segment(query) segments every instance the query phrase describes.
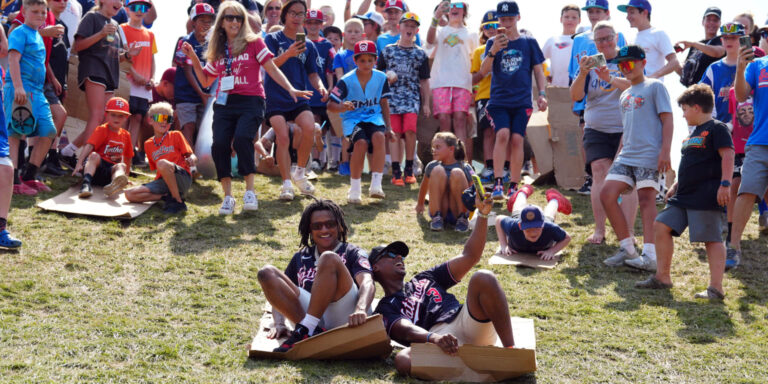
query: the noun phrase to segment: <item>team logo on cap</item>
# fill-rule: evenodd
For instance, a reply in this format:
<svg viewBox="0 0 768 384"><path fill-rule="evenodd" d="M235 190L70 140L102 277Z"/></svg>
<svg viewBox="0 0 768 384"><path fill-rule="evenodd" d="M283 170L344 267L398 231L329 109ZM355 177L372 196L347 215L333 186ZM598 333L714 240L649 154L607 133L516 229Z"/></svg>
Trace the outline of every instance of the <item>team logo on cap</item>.
<svg viewBox="0 0 768 384"><path fill-rule="evenodd" d="M624 56L628 54L628 47L626 46L624 47L622 47L619 53L620 56Z"/></svg>
<svg viewBox="0 0 768 384"><path fill-rule="evenodd" d="M358 260L358 264L362 267L366 269L371 269L371 266L368 259L363 257L360 257Z"/></svg>
<svg viewBox="0 0 768 384"><path fill-rule="evenodd" d="M534 220L535 218L535 213L533 211L529 211L526 215L526 219L529 220Z"/></svg>
<svg viewBox="0 0 768 384"><path fill-rule="evenodd" d="M367 52L368 50L368 44L367 42L363 42L359 45L361 53L362 52Z"/></svg>
<svg viewBox="0 0 768 384"><path fill-rule="evenodd" d="M317 11L315 10L310 10L309 12L309 16L313 18L319 17L318 16Z"/></svg>
<svg viewBox="0 0 768 384"><path fill-rule="evenodd" d="M119 108L124 108L125 106L123 101L119 99L115 101L115 105Z"/></svg>
<svg viewBox="0 0 768 384"><path fill-rule="evenodd" d="M587 6L595 6L597 1L595 0L590 0L587 2Z"/></svg>
<svg viewBox="0 0 768 384"><path fill-rule="evenodd" d="M505 3L505 4L502 5L502 10L503 12L507 12L509 10L508 6L509 5Z"/></svg>

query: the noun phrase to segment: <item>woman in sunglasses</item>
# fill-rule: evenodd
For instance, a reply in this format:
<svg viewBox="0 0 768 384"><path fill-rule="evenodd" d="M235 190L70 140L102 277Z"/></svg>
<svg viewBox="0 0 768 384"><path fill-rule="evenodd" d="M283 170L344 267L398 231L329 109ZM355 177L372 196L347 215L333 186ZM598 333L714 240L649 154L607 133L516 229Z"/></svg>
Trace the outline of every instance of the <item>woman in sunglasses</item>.
<svg viewBox="0 0 768 384"><path fill-rule="evenodd" d="M273 26L281 24L280 19L280 12L282 8L282 0L269 0L265 2L264 9L262 13L262 22L265 23L262 34L264 37Z"/></svg>
<svg viewBox="0 0 768 384"><path fill-rule="evenodd" d="M183 43L182 50L191 61L198 79L204 87L210 87L215 80L219 79L214 107L212 156L225 197L219 212L221 214L233 214L236 200L232 197L231 178L231 152L233 147L238 157L238 173L244 177L246 184L246 190L243 200L245 210L257 210L258 204L254 190L255 163L253 143L257 130L264 118L265 108L265 94L261 76L261 68L296 101L298 98L309 99L311 92L295 90L272 60L273 55L266 46L263 39L252 31L248 23L244 23L247 16L245 8L237 2L228 1L222 4L213 28L206 56L208 64L203 68L192 46L187 43Z"/></svg>
<svg viewBox="0 0 768 384"><path fill-rule="evenodd" d="M274 327L268 337L279 338L289 333L285 323L285 319L296 325L289 337L275 352L284 352L292 348L294 343L329 329L348 324L353 327L363 324L370 313L375 289L367 253L358 247L346 242L348 230L342 209L331 200L316 200L304 209L299 225L300 243L301 248L292 258L284 272L273 266L267 265L258 271L258 279L266 298L273 307Z"/></svg>

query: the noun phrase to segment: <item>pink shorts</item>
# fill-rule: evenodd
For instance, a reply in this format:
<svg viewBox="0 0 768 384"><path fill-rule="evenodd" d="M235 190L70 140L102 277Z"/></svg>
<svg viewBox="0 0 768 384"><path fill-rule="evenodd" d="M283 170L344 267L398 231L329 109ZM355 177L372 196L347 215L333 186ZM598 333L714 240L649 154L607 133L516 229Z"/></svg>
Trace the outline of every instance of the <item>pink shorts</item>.
<svg viewBox="0 0 768 384"><path fill-rule="evenodd" d="M417 125L418 115L415 113L408 113L404 114L393 114L390 116L391 124L392 129L395 134L400 135L406 132L417 132Z"/></svg>
<svg viewBox="0 0 768 384"><path fill-rule="evenodd" d="M454 87L444 87L440 88L432 89L433 95L433 109L432 111L434 115L447 114L451 114L455 112L463 112L468 113L473 99L472 93L466 89Z"/></svg>

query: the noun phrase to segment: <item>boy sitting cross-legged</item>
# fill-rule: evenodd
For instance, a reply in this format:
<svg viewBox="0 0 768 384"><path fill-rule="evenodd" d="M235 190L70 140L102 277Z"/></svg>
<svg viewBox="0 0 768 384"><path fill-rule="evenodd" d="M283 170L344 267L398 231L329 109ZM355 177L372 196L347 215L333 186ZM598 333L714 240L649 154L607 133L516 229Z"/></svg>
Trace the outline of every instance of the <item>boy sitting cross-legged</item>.
<svg viewBox="0 0 768 384"><path fill-rule="evenodd" d="M165 201L165 212L172 214L185 211L187 209L184 199L192 183L190 167L195 166L197 159L181 131L169 131L173 121L173 110L170 104L163 102L151 105L148 111L149 120L155 134L144 143L144 150L148 157L150 169L157 170L155 181L130 189L126 191L126 198L131 202Z"/></svg>

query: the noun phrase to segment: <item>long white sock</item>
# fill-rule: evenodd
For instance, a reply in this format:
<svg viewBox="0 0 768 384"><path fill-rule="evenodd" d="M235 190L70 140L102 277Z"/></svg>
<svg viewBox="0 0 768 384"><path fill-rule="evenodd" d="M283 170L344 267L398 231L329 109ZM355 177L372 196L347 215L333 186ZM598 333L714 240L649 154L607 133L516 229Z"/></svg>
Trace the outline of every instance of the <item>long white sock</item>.
<svg viewBox="0 0 768 384"><path fill-rule="evenodd" d="M361 179L356 179L350 178L350 187L352 191L355 191L360 192L361 190Z"/></svg>
<svg viewBox="0 0 768 384"><path fill-rule="evenodd" d="M298 167L297 165L295 172L295 178L299 180L305 178L305 168L303 167Z"/></svg>
<svg viewBox="0 0 768 384"><path fill-rule="evenodd" d="M371 188L381 188L383 176L383 173L379 172L372 172L371 175Z"/></svg>
<svg viewBox="0 0 768 384"><path fill-rule="evenodd" d="M342 138L330 135L330 160L332 161L339 162L341 153L342 145Z"/></svg>
<svg viewBox="0 0 768 384"><path fill-rule="evenodd" d="M304 318L301 320L299 324L303 325L309 329L309 335L312 336L318 324L320 319L311 315L307 314L306 314Z"/></svg>
<svg viewBox="0 0 768 384"><path fill-rule="evenodd" d="M288 180L283 180L283 187L286 188L292 188L292 184L290 179L286 179Z"/></svg>
<svg viewBox="0 0 768 384"><path fill-rule="evenodd" d="M61 154L64 156L71 156L75 155L75 154L78 149L78 147L73 144L71 142L61 150Z"/></svg>
<svg viewBox="0 0 768 384"><path fill-rule="evenodd" d="M637 254L634 246L634 242L632 237L628 237L620 241L620 247L627 251L628 255L634 256Z"/></svg>
<svg viewBox="0 0 768 384"><path fill-rule="evenodd" d="M655 244L649 243L644 243L643 246L643 254L647 255L650 258L654 260L656 259L656 253Z"/></svg>

